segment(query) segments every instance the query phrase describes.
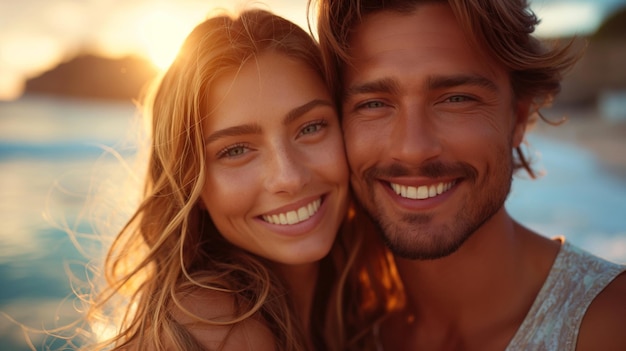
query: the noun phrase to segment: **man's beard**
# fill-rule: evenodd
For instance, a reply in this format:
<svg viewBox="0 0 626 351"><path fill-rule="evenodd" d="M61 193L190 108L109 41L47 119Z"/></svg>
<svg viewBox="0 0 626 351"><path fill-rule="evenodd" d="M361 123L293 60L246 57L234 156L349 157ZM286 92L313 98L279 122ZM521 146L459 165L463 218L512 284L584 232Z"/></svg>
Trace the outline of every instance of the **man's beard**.
<svg viewBox="0 0 626 351"><path fill-rule="evenodd" d="M467 163L445 164L438 162L433 162L412 170L396 164L386 168L370 168L363 173L367 194L357 193L357 198L378 228L387 246L398 257L410 259L431 260L445 257L457 251L469 237L502 208L510 190L512 177L512 161L509 156L508 162L499 155L497 164L505 166L496 170L486 169L482 184L478 182L478 171ZM374 190L380 177L386 178L416 175L423 177L461 179L464 184L472 186L473 191L453 216L443 224L432 224L434 214L408 213L400 214L399 218L394 218L385 213L384 201L377 201Z"/></svg>

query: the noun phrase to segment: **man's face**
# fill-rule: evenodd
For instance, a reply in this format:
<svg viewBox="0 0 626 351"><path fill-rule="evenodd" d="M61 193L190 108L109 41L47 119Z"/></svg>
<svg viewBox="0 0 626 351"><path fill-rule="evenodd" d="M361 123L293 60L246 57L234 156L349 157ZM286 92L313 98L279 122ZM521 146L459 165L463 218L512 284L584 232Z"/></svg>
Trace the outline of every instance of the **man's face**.
<svg viewBox="0 0 626 351"><path fill-rule="evenodd" d="M425 3L409 14L381 12L370 15L357 27L350 41L352 60L344 74L343 125L354 190L359 200L380 226L390 247L399 256L407 258L433 259L446 256L454 251L474 232L501 209L510 189L513 166L511 149L522 142L525 126L523 108L514 103L508 73L470 44L447 5Z"/></svg>

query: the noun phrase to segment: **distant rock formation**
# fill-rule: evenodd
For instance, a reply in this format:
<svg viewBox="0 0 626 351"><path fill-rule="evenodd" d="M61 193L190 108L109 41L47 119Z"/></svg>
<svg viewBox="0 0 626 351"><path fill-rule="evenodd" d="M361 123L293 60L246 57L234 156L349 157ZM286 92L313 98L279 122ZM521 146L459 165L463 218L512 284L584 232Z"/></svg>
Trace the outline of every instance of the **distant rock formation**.
<svg viewBox="0 0 626 351"><path fill-rule="evenodd" d="M82 98L109 99L131 99L138 98L143 88L157 73L156 69L147 61L139 58L129 57L118 59L111 59L90 55L83 55L61 64L55 68L27 81L25 89L25 93L32 93L58 95Z"/></svg>
<svg viewBox="0 0 626 351"><path fill-rule="evenodd" d="M595 41L599 41L615 39L619 39L626 40L626 5L619 10L616 11L606 19L598 30L593 34L593 38Z"/></svg>

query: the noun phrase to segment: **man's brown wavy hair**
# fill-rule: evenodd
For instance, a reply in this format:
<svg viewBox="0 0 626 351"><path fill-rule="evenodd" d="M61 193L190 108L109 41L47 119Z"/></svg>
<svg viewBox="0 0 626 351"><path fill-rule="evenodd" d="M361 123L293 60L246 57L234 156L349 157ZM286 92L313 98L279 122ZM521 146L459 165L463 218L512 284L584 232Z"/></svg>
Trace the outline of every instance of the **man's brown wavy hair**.
<svg viewBox="0 0 626 351"><path fill-rule="evenodd" d="M543 118L539 110L544 107L550 105L560 90L562 78L566 72L572 68L582 53L574 49L574 40L563 45L541 41L533 35L538 19L530 9L527 0L310 0L308 10L318 14L316 18L319 39L328 76L333 78L330 84L337 99L341 102L342 90L341 78L344 67L350 63L351 58L349 52L351 33L364 17L375 12L388 11L399 13L407 13L426 3L444 3L450 6L457 20L473 44L508 70L513 92L517 101L531 101L532 105L528 117L528 126L532 125L539 117ZM534 179L535 173L522 149L519 147L514 150L515 169L524 168Z"/></svg>

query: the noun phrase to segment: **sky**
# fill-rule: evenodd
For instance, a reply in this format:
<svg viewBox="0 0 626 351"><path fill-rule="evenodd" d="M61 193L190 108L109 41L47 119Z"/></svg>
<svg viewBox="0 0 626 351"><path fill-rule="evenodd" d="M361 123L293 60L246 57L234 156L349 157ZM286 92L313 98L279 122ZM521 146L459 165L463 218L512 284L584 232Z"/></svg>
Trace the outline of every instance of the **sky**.
<svg viewBox="0 0 626 351"><path fill-rule="evenodd" d="M19 0L0 0L0 100L11 100L20 97L26 79L36 76L77 55L85 52L116 58L132 54L146 57L159 68L165 68L173 59L180 44L195 25L202 21L213 9L221 7L231 9L253 2L249 0ZM626 0L531 0L531 7L542 20L535 33L541 36L550 36L574 34L586 34L594 31L608 13L619 6L626 6ZM306 0L260 0L255 2L305 27L306 23Z"/></svg>

